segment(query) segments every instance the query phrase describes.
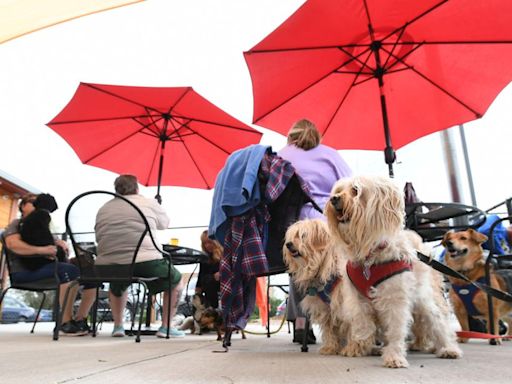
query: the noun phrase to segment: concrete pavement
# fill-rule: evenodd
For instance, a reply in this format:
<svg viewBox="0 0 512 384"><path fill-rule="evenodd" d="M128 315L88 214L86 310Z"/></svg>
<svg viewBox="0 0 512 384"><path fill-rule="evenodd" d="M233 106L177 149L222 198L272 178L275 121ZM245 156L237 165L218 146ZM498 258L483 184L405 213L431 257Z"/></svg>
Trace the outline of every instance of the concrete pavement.
<svg viewBox="0 0 512 384"><path fill-rule="evenodd" d="M291 344L291 335L287 333L286 326L279 333L269 337L249 334L247 340L241 340L239 335L233 335L233 344L228 353L212 353L216 350L222 350L220 343L215 341L216 334L188 335L183 339L157 339L152 336L145 336L140 344L135 343L132 337L117 339L110 337L111 325L106 324L98 337L62 337L57 343L51 340L52 323L42 323L37 325L35 334L29 334L30 324L0 325L0 384L23 383L100 383L104 384L131 383L259 383L366 383L440 383L444 384L455 383L510 383L512 379L512 342L505 342L500 346L490 346L486 342L473 340L462 346L465 356L459 360L442 360L428 354L418 353L409 354L410 369L388 369L382 367L380 357L348 358L337 356L323 356L318 354L319 345L312 345L308 353L302 353L298 344Z"/></svg>

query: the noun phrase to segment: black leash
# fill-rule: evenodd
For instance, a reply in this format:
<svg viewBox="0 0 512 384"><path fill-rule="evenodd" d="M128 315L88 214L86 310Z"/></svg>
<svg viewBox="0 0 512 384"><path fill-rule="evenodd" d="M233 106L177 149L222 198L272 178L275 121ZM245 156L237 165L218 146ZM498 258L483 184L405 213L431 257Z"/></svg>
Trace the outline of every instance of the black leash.
<svg viewBox="0 0 512 384"><path fill-rule="evenodd" d="M419 260L430 266L434 269L442 273L465 281L490 295L500 300L508 302L512 302L512 296L508 293L493 288L485 284L477 282L472 281L462 274L452 269L444 264L439 262L432 258L416 250Z"/></svg>

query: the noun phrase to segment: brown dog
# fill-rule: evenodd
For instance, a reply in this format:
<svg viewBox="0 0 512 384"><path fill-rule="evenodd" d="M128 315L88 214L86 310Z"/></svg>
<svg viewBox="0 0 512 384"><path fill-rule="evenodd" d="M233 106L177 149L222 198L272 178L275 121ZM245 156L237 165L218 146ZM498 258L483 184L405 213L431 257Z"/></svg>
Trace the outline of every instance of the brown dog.
<svg viewBox="0 0 512 384"><path fill-rule="evenodd" d="M446 233L441 244L446 248L445 262L449 267L464 275L472 281L478 281L484 283L485 271L485 262L482 245L488 238L484 235L472 229L463 231ZM456 316L463 331L469 331L469 316L485 320L489 325L489 316L487 294L463 280L451 277L447 277L452 285L449 292ZM494 334L498 335L499 329L499 319L504 317L512 311L512 304L501 300L493 299ZM507 292L507 285L502 276L491 270L490 283L492 287ZM459 337L458 342L465 343L467 339Z"/></svg>
<svg viewBox="0 0 512 384"><path fill-rule="evenodd" d="M185 330L190 329L192 334L196 333L201 336L205 332L215 330L217 334L217 340L222 340L222 336L225 330L224 328L222 310L211 307L205 307L202 296L198 294L194 294L192 301L192 304L194 308L194 315L184 320L183 324L181 325L180 330ZM246 339L245 332L241 330L242 339Z"/></svg>

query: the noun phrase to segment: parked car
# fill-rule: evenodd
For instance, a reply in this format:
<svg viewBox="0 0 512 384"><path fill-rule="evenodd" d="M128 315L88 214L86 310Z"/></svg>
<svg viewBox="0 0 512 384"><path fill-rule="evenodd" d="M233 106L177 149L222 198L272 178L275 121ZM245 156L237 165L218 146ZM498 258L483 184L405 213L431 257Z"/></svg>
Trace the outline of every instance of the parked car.
<svg viewBox="0 0 512 384"><path fill-rule="evenodd" d="M53 316L53 310L45 309L41 309L41 311L39 315L38 321L43 322L49 322L54 321Z"/></svg>
<svg viewBox="0 0 512 384"><path fill-rule="evenodd" d="M16 323L20 322L33 321L37 312L35 309L27 305L21 301L13 297L8 296L3 299L2 305L2 323Z"/></svg>

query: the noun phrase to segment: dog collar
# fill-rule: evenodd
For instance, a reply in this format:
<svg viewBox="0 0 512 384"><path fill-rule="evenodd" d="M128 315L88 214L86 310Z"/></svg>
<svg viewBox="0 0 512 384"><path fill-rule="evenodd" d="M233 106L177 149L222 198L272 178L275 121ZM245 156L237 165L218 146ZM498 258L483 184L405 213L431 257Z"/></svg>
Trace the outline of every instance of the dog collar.
<svg viewBox="0 0 512 384"><path fill-rule="evenodd" d="M337 285L341 282L342 278L341 276L333 276L324 286L322 290L319 290L315 287L307 287L307 295L312 296L318 296L325 304L330 304L331 300L331 295Z"/></svg>
<svg viewBox="0 0 512 384"><path fill-rule="evenodd" d="M346 270L349 278L352 283L361 294L370 299L370 291L371 287L375 287L392 276L408 271L412 271L412 263L402 260L395 260L381 264L376 264L369 266L364 266L351 262L347 262Z"/></svg>

